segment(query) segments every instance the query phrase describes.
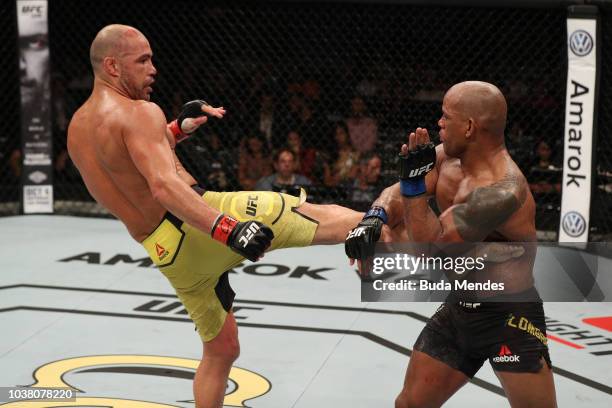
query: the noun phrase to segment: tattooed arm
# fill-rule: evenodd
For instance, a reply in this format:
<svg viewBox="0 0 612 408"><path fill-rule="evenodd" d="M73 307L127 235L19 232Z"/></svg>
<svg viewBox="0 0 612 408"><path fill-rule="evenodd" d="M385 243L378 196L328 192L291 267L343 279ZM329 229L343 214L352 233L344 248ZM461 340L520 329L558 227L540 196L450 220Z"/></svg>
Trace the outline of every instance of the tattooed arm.
<svg viewBox="0 0 612 408"><path fill-rule="evenodd" d="M501 180L491 185L477 188L468 195L465 203L455 204L442 213L438 219L433 212L425 199L404 199L404 221L410 237L414 242L480 242L499 227L509 220L512 215L519 209L526 198L526 188L518 177L509 174Z"/></svg>

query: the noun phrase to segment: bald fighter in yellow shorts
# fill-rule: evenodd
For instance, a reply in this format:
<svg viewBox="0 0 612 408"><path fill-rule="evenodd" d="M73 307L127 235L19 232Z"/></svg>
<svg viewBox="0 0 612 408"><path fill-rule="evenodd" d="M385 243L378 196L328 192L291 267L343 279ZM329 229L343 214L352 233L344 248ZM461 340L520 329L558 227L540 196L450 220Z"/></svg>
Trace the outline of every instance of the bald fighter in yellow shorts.
<svg viewBox="0 0 612 408"><path fill-rule="evenodd" d="M213 340L220 331L232 304L234 293L228 283L227 271L244 260L243 256L214 240L211 236L167 213L159 226L142 243L152 259L173 286L197 327L199 334L204 342ZM318 222L300 213L298 208L304 204L305 196L299 197L273 192L252 191L223 193L207 191L202 194L204 201L212 207L240 221L256 220L270 227L274 234L270 249L307 246L312 244L316 234Z"/></svg>
<svg viewBox="0 0 612 408"><path fill-rule="evenodd" d="M231 310L233 294L224 272L245 258L257 261L266 250L284 247L343 242L349 230L361 220L363 214L335 205L319 206L305 202L300 198L268 192L221 193L197 191L195 179L184 169L174 152L174 146L207 120L207 116L222 118L226 111L197 101L187 104L177 120L168 125L161 109L149 100L157 72L152 61L152 50L146 37L135 28L122 25L111 25L103 28L96 36L90 48L90 59L94 74L94 87L91 95L73 116L68 131L68 151L92 196L122 222L135 240L142 243L163 274L168 278L196 324L204 345L204 355L194 378L194 394L197 407L220 407L223 402L229 372L239 353L237 326ZM375 236L380 238L382 223Z"/></svg>

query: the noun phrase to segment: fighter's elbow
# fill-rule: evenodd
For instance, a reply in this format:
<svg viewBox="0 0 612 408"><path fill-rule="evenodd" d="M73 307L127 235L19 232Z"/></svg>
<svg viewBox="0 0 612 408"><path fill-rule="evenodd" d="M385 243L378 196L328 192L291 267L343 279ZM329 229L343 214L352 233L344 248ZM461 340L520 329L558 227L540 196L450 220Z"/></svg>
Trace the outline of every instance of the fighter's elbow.
<svg viewBox="0 0 612 408"><path fill-rule="evenodd" d="M151 193L154 199L159 203L163 205L166 202L170 192L170 187L168 182L161 177L156 177L148 182Z"/></svg>

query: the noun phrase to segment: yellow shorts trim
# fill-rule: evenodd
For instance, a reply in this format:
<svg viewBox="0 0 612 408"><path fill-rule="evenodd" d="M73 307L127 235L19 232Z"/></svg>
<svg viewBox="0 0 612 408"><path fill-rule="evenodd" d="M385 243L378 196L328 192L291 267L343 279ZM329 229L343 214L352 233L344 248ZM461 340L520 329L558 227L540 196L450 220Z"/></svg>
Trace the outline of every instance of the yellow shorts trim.
<svg viewBox="0 0 612 408"><path fill-rule="evenodd" d="M213 340L221 329L231 305L227 305L227 299L223 299L223 305L218 292L232 291L228 284L218 285L220 276L226 271L242 262L244 258L224 245L214 240L207 234L186 223L182 223L171 215L167 215L160 224L142 243L153 261L168 279L194 322L203 341ZM318 223L295 211L306 199L305 193L299 197L273 192L250 191L242 192L213 192L207 191L202 196L205 202L216 209L241 221L256 220L265 224L273 230L275 236L270 249L307 246L312 243Z"/></svg>

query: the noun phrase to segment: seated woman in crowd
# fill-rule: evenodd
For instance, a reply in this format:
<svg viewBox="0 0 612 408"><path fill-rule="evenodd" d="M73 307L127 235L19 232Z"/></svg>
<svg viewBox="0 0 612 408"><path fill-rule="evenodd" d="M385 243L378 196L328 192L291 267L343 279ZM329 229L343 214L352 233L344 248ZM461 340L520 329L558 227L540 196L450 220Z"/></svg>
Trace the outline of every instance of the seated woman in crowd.
<svg viewBox="0 0 612 408"><path fill-rule="evenodd" d="M330 161L331 163L325 166L324 184L329 187L333 187L351 182L355 179L358 169L358 165L360 154L351 146L347 125L343 122L337 122L334 128L334 135L335 143L331 153Z"/></svg>
<svg viewBox="0 0 612 408"><path fill-rule="evenodd" d="M313 148L304 147L301 135L298 130L290 130L287 135L286 146L295 154L295 167L296 173L301 174L311 179L317 156L317 151Z"/></svg>
<svg viewBox="0 0 612 408"><path fill-rule="evenodd" d="M559 193L561 189L561 180L562 170L553 164L553 152L551 147L548 142L544 140L537 141L535 149L535 157L530 167L527 179L531 190L535 195L537 200L537 195L553 193Z"/></svg>

